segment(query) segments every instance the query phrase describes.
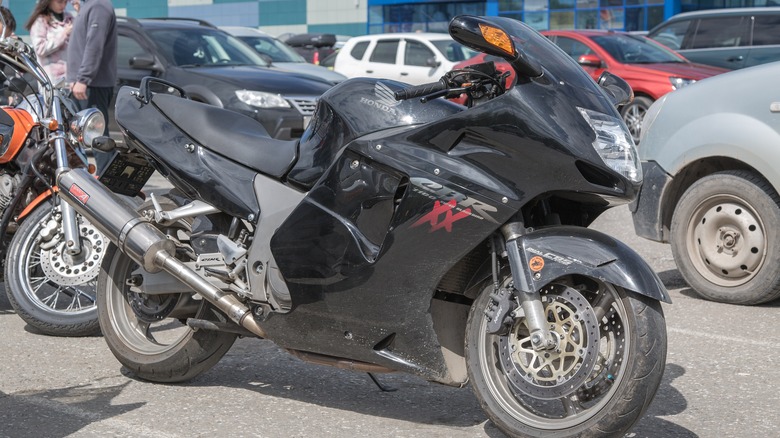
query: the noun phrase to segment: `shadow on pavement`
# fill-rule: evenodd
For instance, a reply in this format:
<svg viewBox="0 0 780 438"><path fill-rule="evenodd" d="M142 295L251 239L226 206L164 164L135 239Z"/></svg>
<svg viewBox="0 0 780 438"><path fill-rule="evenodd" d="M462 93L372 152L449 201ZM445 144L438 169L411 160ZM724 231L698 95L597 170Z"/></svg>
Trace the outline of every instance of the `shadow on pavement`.
<svg viewBox="0 0 780 438"><path fill-rule="evenodd" d="M667 363L661 383L654 399L643 417L626 436L639 438L644 437L663 437L690 438L699 437L695 433L681 426L666 420L660 417L678 415L687 409L688 403L682 393L673 386L674 380L685 374L685 369L678 364Z"/></svg>
<svg viewBox="0 0 780 438"><path fill-rule="evenodd" d="M0 436L44 436L52 438L66 437L93 423L108 419L142 407L146 403L136 403L120 405L112 405L112 400L123 391L130 381L119 385L98 388L85 385L50 390L30 391L11 394L0 393Z"/></svg>

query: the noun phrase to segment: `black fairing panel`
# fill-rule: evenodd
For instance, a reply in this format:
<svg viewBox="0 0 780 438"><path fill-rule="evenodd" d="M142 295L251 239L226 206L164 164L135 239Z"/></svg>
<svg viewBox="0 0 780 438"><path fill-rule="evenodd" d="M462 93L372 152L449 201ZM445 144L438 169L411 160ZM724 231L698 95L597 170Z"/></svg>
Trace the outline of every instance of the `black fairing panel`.
<svg viewBox="0 0 780 438"><path fill-rule="evenodd" d="M445 100L439 99L424 104L415 99L396 102L392 93L409 85L398 82L365 78L355 78L340 83L322 95L310 124L301 139L299 149L299 159L287 176L288 181L305 189L310 189L323 174L346 144L363 135L389 128L403 126L412 126L439 120L464 110L463 106Z"/></svg>
<svg viewBox="0 0 780 438"><path fill-rule="evenodd" d="M246 219L251 215L258 218L259 208L254 190L253 182L257 172L210 150L189 137L151 104L144 104L130 94L133 88L125 87L118 93L116 105L116 120L122 129L129 146L145 151L151 157L150 162L158 172L189 197L202 200L229 214ZM193 145L194 149L190 150L186 145Z"/></svg>

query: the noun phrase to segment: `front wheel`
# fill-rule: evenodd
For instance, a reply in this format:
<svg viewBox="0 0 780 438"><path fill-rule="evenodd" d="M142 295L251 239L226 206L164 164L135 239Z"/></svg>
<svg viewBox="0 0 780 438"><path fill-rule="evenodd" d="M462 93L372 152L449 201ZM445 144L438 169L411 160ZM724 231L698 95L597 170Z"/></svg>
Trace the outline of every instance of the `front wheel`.
<svg viewBox="0 0 780 438"><path fill-rule="evenodd" d="M674 258L684 279L700 295L710 300L727 303L747 305L764 303L780 297L780 203L780 197L771 185L757 174L747 171L729 171L716 173L702 178L691 185L678 201L671 223L671 245Z"/></svg>
<svg viewBox="0 0 780 438"><path fill-rule="evenodd" d="M487 320L484 313L491 300L492 285L486 287L471 309L467 325L466 344L466 360L472 388L486 413L497 426L510 436L555 437L586 436L601 437L622 435L642 416L659 386L664 369L666 353L666 328L660 303L652 299L597 280L580 278L565 280L549 285L539 292L550 328L558 338L556 349L536 351L531 347L530 334L523 316L517 316L507 333L494 335L487 332Z"/></svg>
<svg viewBox="0 0 780 438"><path fill-rule="evenodd" d="M96 228L80 215L76 216L80 236L81 252L77 254L68 254L62 230L62 217L59 208L55 208L48 202L40 205L26 218L14 235L9 247L6 263L6 292L9 300L18 315L30 325L45 334L59 336L85 336L98 334L100 330L97 318L95 291L96 279L108 241Z"/></svg>

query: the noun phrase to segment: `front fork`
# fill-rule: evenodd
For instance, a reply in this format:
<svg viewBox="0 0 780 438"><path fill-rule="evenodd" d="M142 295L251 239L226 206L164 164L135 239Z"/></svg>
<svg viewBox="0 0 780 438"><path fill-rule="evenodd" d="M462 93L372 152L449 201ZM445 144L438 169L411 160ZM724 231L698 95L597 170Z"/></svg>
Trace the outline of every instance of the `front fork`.
<svg viewBox="0 0 780 438"><path fill-rule="evenodd" d="M556 349L558 342L558 337L550 330L544 308L542 304L539 292L531 287L532 281L529 263L519 241L526 231L522 222L515 222L505 225L501 230L504 238L506 251L512 276L512 284L506 289L496 287L495 291L491 296L493 302L486 312L486 317L488 321L488 332L495 334L504 332L513 319L511 315L518 316L521 311L530 333L530 337L533 349L537 351Z"/></svg>
<svg viewBox="0 0 780 438"><path fill-rule="evenodd" d="M57 176L62 171L70 167L67 156L67 146L65 140L65 133L62 127L64 121L59 97L55 96L52 100L52 114L58 125L57 129L50 133L50 140L54 145L55 153L57 164ZM65 242L65 251L71 255L75 255L81 253L81 246L80 237L76 215L74 208L66 202L60 202L62 218L62 225Z"/></svg>

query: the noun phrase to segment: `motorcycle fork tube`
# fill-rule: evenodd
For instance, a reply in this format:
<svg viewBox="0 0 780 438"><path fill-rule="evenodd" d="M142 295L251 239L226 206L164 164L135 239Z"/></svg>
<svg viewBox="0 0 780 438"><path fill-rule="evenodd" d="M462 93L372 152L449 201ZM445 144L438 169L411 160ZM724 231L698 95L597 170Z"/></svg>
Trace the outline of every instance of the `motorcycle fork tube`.
<svg viewBox="0 0 780 438"><path fill-rule="evenodd" d="M76 216L76 212L71 205L65 202L60 202L61 206L62 224L63 233L65 241L65 251L71 255L75 255L81 253L81 245ZM58 127L54 134L53 140L57 165L56 175L70 166L67 157L67 147L64 138L64 131L62 128L63 118L59 98L55 97L52 101L52 113L54 120L58 122Z"/></svg>
<svg viewBox="0 0 780 438"><path fill-rule="evenodd" d="M557 346L557 338L548 328L548 323L539 292L531 289L531 275L527 268L528 261L520 241L525 232L525 228L522 222L516 222L505 225L501 230L506 241L506 249L515 290L529 330L533 348L537 351L553 349Z"/></svg>

